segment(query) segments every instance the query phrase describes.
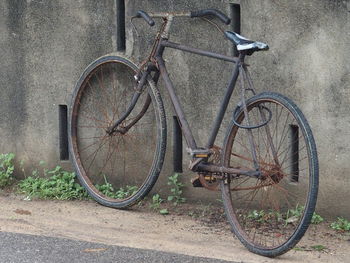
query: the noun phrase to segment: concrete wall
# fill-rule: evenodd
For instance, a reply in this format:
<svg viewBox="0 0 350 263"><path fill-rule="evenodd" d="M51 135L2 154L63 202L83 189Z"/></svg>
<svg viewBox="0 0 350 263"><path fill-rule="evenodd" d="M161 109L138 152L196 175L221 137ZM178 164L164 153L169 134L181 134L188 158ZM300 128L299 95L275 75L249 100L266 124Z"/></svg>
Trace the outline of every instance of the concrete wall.
<svg viewBox="0 0 350 263"><path fill-rule="evenodd" d="M72 1L68 0L58 1L45 1L5 0L0 2L1 15L0 32L0 49L2 66L0 72L1 100L0 106L1 136L0 146L1 152L15 152L18 158L25 161L28 165L43 160L52 166L60 162L58 146L58 104L69 104L71 91L83 68L95 58L113 50L113 37L115 29L114 1Z"/></svg>
<svg viewBox="0 0 350 263"><path fill-rule="evenodd" d="M349 1L333 1L327 0L317 1L270 1L258 1L241 1L243 13L243 33L250 37L266 41L270 46L270 51L260 55L252 64L257 85L264 89L276 90L291 97L299 105L306 116L313 130L318 149L320 168L320 183L318 207L325 214L340 214L349 217L350 213L349 197L350 181L349 172L350 142L350 57L348 48L350 43L350 35L348 31L350 24L350 6Z"/></svg>
<svg viewBox="0 0 350 263"><path fill-rule="evenodd" d="M350 181L348 174L350 150L350 133L349 50L349 1L319 0L304 1L300 0L267 0L215 1L211 0L195 1L190 0L168 1L162 0L130 1L126 2L126 50L122 53L136 61L140 60L144 51L148 48L155 29L151 29L141 21L135 21L142 37L137 38L130 25L128 18L139 9L154 11L190 10L206 8L217 8L230 15L230 3L237 3L241 5L242 34L250 38L266 42L270 45L270 51L254 55L248 62L258 91L274 90L290 96L300 107L311 124L318 148L321 174L318 208L320 213L350 217L350 203L346 201L349 197ZM71 92L81 72L93 59L116 50L116 8L114 0L95 1L91 0L70 1L5 0L0 2L0 54L2 65L0 72L1 101L0 106L1 135L0 152L16 152L18 160L23 160L30 166L44 160L50 167L59 164L71 169L70 162L60 161L58 135L58 104L69 104ZM231 70L230 64L183 53L179 51L168 50L165 57L172 62L169 70L185 109L199 145L205 143L209 129L203 126L203 122L195 121L199 119L210 123L218 106L218 94L222 95ZM174 41L228 54L232 52L231 45L221 34L201 19L185 19L175 21L171 37ZM169 134L168 152L158 188L165 184L167 175L171 174L171 148L172 108L167 107ZM218 196L201 189L192 189L187 183L186 194L190 197L195 196L204 200L213 200ZM224 134L224 129L219 135L219 146ZM165 103L169 105L169 98L164 94ZM184 164L185 169L189 159L185 159ZM160 88L164 91L162 82Z"/></svg>

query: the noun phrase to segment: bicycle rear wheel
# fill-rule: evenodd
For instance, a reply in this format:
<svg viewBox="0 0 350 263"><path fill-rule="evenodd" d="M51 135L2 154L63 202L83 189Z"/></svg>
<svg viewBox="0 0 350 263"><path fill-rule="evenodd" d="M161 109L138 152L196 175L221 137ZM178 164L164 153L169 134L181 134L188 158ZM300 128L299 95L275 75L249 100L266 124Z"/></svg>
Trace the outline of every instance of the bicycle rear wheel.
<svg viewBox="0 0 350 263"><path fill-rule="evenodd" d="M258 126L270 118L268 124L251 130L259 168L261 172L261 177L233 176L221 182L222 195L227 217L234 233L239 239L250 251L264 256L273 257L283 254L293 247L301 238L310 224L316 203L318 188L318 163L316 147L311 130L303 114L291 100L277 93L262 93L247 100L248 115L251 126ZM222 163L228 167L239 167L243 169L255 170L247 129L241 128L233 124L229 128L225 139ZM235 120L241 126L247 126L242 107L235 113Z"/></svg>
<svg viewBox="0 0 350 263"><path fill-rule="evenodd" d="M113 56L106 56L97 60L87 67L77 83L73 96L70 111L70 119L69 135L71 159L75 167L79 180L93 198L102 205L117 208L125 208L134 204L144 197L152 188L158 177L163 163L166 144L166 125L164 109L160 94L153 81L149 81L132 112L118 127L123 128L132 125L126 133L116 132L108 134L107 129L118 120L128 107L135 90L136 82L134 78L137 66L125 58Z"/></svg>

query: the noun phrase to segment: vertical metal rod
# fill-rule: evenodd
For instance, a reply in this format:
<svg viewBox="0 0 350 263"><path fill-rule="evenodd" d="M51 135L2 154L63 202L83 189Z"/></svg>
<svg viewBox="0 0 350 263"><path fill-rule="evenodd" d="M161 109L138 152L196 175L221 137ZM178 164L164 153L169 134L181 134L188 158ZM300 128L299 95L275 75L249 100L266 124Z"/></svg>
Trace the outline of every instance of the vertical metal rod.
<svg viewBox="0 0 350 263"><path fill-rule="evenodd" d="M176 113L179 119L180 124L182 128L183 134L185 138L187 144L190 149L197 149L197 146L194 138L191 131L188 123L184 115L184 113L177 96L175 93L173 84L169 77L168 72L167 72L163 58L157 55L156 59L161 73L161 75L165 83L165 85L168 91Z"/></svg>

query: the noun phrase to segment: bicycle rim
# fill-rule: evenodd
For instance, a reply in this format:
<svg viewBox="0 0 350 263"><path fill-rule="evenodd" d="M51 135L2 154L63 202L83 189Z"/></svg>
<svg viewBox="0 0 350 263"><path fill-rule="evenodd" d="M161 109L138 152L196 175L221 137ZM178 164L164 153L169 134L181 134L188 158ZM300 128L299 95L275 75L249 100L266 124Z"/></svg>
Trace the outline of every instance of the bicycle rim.
<svg viewBox="0 0 350 263"><path fill-rule="evenodd" d="M165 121L164 112L159 93L156 93L155 87L147 85L138 102L129 116L118 127L125 128L139 116L141 117L125 134L117 132L110 135L106 131L126 110L135 91L136 83L134 79L136 67L127 60L115 58L113 59L103 59L89 66L78 83L75 93L71 113L71 151L79 179L94 199L104 205L119 208L123 208L132 205L142 198L150 191L157 179L163 162L165 149ZM148 99L151 98L151 102L147 108ZM147 109L145 113L141 114L143 109Z"/></svg>
<svg viewBox="0 0 350 263"><path fill-rule="evenodd" d="M276 93L264 93L254 97L247 101L249 125L259 125L267 119L261 113L266 111L263 107L267 108L271 111L272 117L268 124L260 128L252 129L253 141L262 177L233 176L221 184L223 199L228 219L235 234L250 251L262 255L272 257L285 253L300 240L310 223L316 202L318 185L318 166L316 148L310 128L301 112L288 98ZM251 145L248 138L247 130L232 125L227 135L224 149L223 162L225 166L238 167L251 170L255 170L251 150ZM235 117L239 124L247 125L242 108Z"/></svg>

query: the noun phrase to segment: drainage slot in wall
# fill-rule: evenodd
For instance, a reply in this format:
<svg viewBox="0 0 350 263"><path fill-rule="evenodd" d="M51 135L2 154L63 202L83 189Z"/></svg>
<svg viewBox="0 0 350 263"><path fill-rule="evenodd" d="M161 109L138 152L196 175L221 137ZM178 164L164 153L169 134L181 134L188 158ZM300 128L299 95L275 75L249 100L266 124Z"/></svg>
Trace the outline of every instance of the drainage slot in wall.
<svg viewBox="0 0 350 263"><path fill-rule="evenodd" d="M125 25L125 0L116 0L116 10L117 8L116 16L117 36L117 51L125 51L126 47Z"/></svg>
<svg viewBox="0 0 350 263"><path fill-rule="evenodd" d="M67 105L59 105L59 140L60 160L69 160L68 140L68 126L67 109Z"/></svg>
<svg viewBox="0 0 350 263"><path fill-rule="evenodd" d="M240 4L230 4L231 10L231 28L233 32L240 34L241 32L241 11ZM238 56L238 52L235 45L234 44L233 50L233 54L234 56Z"/></svg>
<svg viewBox="0 0 350 263"><path fill-rule="evenodd" d="M183 171L182 163L183 157L182 138L182 132L179 121L177 116L173 116L173 162L174 172L177 173L182 173Z"/></svg>
<svg viewBox="0 0 350 263"><path fill-rule="evenodd" d="M290 169L291 179L290 177L291 182L298 182L299 178L299 127L295 125L290 125L289 130L290 134L289 139L290 137Z"/></svg>

